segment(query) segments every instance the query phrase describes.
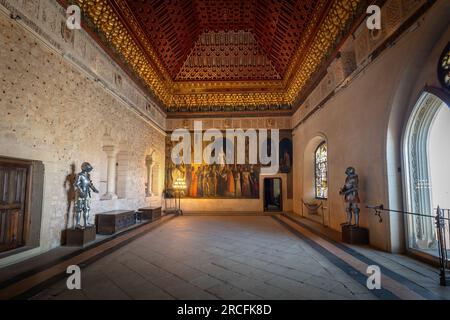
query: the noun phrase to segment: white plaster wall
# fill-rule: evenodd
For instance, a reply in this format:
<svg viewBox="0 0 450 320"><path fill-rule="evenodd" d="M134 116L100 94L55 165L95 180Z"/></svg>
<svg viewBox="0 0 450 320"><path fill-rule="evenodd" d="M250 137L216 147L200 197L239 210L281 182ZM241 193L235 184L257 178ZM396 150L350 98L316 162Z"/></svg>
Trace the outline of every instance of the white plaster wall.
<svg viewBox="0 0 450 320"><path fill-rule="evenodd" d="M404 179L402 164L402 144L407 122L414 107L427 86L440 88L436 72L438 60L443 50L450 38L450 2L438 0L432 9L420 20L416 24L421 31L416 33L417 28L411 30L415 37L403 40L409 46L408 50L402 71L398 76L398 86L392 95L389 113L387 114L386 155L387 162L385 171L387 180L387 195L389 207L402 210L406 195L403 189ZM390 213L388 236L390 251L405 251L406 247L406 231L403 225L405 220L402 215Z"/></svg>
<svg viewBox="0 0 450 320"><path fill-rule="evenodd" d="M96 82L87 77L62 57L53 53L30 33L5 15L0 14L0 81L1 85L0 98L0 156L38 160L43 161L45 169L44 196L40 248L0 260L0 266L5 265L60 245L61 232L66 226L66 215L67 205L65 180L70 171L71 163L75 164L78 173L82 161L88 161L93 165L94 169L91 175L94 185L99 186L101 177L106 167L105 154L102 150L104 133L108 131L111 141L118 151L123 150L123 146L127 145L127 189L125 198L107 201L100 201L101 194L94 194L91 205L93 214L114 209L136 209L142 206L161 204L161 196L145 197L145 156L155 150L154 159L159 165L160 170L164 170L164 145L165 133L152 125ZM163 182L160 178L159 183L162 189Z"/></svg>
<svg viewBox="0 0 450 320"><path fill-rule="evenodd" d="M302 161L305 147L309 141L320 133L324 134L328 139L329 200L328 205L330 212L330 227L340 231L340 225L345 219L344 205L339 190L345 179L344 169L350 165L355 167L360 178L361 216L361 225L370 229L370 243L383 250L401 251L403 238L402 219L394 215L385 217L382 223L368 210L363 207L369 204L382 204L401 210L401 177L399 172L400 162L400 144L403 125L408 116L411 100L415 101L426 84L436 84L436 60L449 38L450 2L438 1L408 32L407 30L393 46L385 50L349 83L347 87L340 90L317 112L294 129L294 191L293 208L296 213L301 213L301 198L304 193L302 177L303 166ZM303 111L302 106L292 119L299 119ZM420 71L426 75L419 78ZM299 122L294 121L294 127Z"/></svg>

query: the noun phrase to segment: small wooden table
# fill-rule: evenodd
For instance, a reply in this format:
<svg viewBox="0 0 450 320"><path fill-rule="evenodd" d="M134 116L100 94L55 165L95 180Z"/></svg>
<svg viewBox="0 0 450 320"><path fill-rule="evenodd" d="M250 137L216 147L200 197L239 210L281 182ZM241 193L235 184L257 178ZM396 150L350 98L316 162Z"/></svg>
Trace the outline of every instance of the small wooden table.
<svg viewBox="0 0 450 320"><path fill-rule="evenodd" d="M132 225L136 223L135 215L135 211L131 210L116 210L97 214L96 217L97 233L106 235L113 234Z"/></svg>
<svg viewBox="0 0 450 320"><path fill-rule="evenodd" d="M157 220L161 218L161 214L162 208L160 207L143 207L145 208L141 208L138 210L141 214L141 219L143 219L153 221Z"/></svg>

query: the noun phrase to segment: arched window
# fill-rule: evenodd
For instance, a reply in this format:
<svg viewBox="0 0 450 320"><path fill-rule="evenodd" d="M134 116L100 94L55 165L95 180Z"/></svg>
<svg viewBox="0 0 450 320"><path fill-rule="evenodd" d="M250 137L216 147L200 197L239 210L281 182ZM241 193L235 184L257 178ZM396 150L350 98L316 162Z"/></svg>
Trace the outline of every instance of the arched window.
<svg viewBox="0 0 450 320"><path fill-rule="evenodd" d="M441 55L438 66L438 78L441 84L446 90L450 92L450 42L449 42L444 50Z"/></svg>
<svg viewBox="0 0 450 320"><path fill-rule="evenodd" d="M327 199L328 193L328 188L327 173L328 169L327 164L327 146L326 142L322 142L315 151L315 197L319 199Z"/></svg>
<svg viewBox="0 0 450 320"><path fill-rule="evenodd" d="M405 170L404 178L406 207L407 211L420 213L424 216L407 215L407 228L409 248L421 250L428 254L438 255L437 238L434 219L427 217L435 214L437 205L444 209L450 208L449 196L450 192L448 181L450 174L447 163L450 155L446 144L446 140L450 133L450 129L448 125L450 117L450 111L445 102L435 95L427 92L422 94L408 120L403 142L403 158Z"/></svg>

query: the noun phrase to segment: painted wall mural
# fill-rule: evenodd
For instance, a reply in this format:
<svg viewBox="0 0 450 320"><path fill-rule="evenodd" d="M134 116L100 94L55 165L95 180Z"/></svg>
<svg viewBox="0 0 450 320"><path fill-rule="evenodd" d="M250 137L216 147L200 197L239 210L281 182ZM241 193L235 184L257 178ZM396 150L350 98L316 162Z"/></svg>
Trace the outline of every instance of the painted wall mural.
<svg viewBox="0 0 450 320"><path fill-rule="evenodd" d="M166 158L166 189L170 189L178 178L182 178L186 184L186 188L184 193L184 197L197 198L242 198L246 199L259 198L259 186L260 164L225 164L225 160L220 163L209 165L205 163L199 164L185 164L175 165L171 159L171 155L172 147L177 143L170 141L170 136L167 141ZM224 152L229 144L224 142ZM204 149L210 142L203 142ZM193 151L191 151L192 158L193 160Z"/></svg>
<svg viewBox="0 0 450 320"><path fill-rule="evenodd" d="M178 143L170 140L170 134L166 139L166 164L165 185L166 191L170 194L172 191L174 182L180 178L185 181L186 187L183 196L189 198L224 198L257 199L260 197L260 190L259 179L262 165L260 163L254 164L248 164L248 139L246 142L246 164L226 164L225 161L210 165L205 163L197 164L183 164L175 165L171 158L172 148ZM283 136L290 136L290 132L284 133L280 132L280 172L285 173L291 173L292 157L292 139ZM224 153L233 144L228 140L224 139L223 146ZM210 142L210 141L203 141L203 150ZM191 159L194 159L193 149L191 149Z"/></svg>
<svg viewBox="0 0 450 320"><path fill-rule="evenodd" d="M279 151L279 160L280 172L283 173L289 173L291 172L292 164L293 149L292 144L292 140L288 138L282 138L280 142Z"/></svg>
<svg viewBox="0 0 450 320"><path fill-rule="evenodd" d="M186 184L185 197L196 198L259 198L259 167L256 165L224 165L220 164L208 165L204 164L192 165L186 165L182 164L177 166L172 164L167 170L166 183L168 190L175 180L180 177L184 179Z"/></svg>

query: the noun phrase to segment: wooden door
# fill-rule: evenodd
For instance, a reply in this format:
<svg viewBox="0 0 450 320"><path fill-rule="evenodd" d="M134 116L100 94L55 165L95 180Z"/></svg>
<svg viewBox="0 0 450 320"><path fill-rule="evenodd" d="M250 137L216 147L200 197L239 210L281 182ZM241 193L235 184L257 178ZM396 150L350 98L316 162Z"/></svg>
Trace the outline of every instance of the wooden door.
<svg viewBox="0 0 450 320"><path fill-rule="evenodd" d="M26 227L25 221L26 219L27 180L29 170L28 166L20 164L0 161L0 252L9 250L25 245Z"/></svg>

